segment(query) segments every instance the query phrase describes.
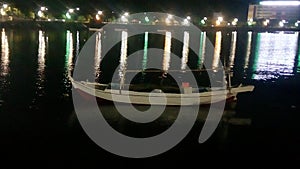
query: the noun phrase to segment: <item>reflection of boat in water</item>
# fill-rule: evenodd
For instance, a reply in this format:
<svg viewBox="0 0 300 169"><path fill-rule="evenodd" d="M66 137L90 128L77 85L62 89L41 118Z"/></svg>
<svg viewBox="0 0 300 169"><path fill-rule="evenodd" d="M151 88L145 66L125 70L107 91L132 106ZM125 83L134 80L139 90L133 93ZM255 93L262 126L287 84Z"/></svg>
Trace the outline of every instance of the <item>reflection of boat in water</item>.
<svg viewBox="0 0 300 169"><path fill-rule="evenodd" d="M72 83L74 88L79 90L82 93L97 97L98 98L110 101L122 103L150 105L190 105L210 104L226 100L227 101L235 99L238 93L247 92L253 91L254 87L250 85L246 86L227 87L209 88L194 88L187 86L177 88L172 86L168 87L160 88L153 86L147 88L143 91L142 89L145 84L135 85L123 85L123 89L119 84L110 83L112 84L102 84L93 82L77 81L71 78ZM125 88L129 89L131 90L122 90ZM170 91L176 91L174 93Z"/></svg>

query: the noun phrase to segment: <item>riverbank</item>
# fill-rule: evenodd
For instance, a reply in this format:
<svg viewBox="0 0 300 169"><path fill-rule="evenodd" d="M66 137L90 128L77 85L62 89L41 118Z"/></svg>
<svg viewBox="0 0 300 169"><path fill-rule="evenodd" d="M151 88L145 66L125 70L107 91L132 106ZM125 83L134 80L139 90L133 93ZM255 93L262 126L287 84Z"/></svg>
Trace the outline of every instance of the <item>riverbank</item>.
<svg viewBox="0 0 300 169"><path fill-rule="evenodd" d="M28 20L25 20L21 21L12 21L0 22L0 26L1 28L12 29L24 29L43 30L66 30L74 29L77 30L83 30L88 29L88 25L84 23L75 22L71 22L53 21L38 21Z"/></svg>
<svg viewBox="0 0 300 169"><path fill-rule="evenodd" d="M10 21L0 22L0 28L25 29L47 30L55 29L53 30L73 30L71 29L80 30L87 30L90 28L100 28L107 24L108 23L94 23L74 22L52 21L44 21L24 20L20 20L16 21ZM293 28L285 27L271 27L249 26L232 26L220 27L202 26L198 26L200 30L205 31L210 31L214 30L215 31L245 31L266 32L288 31L300 31L300 27L291 27ZM136 24L137 28L139 26L143 27L146 25L140 24ZM125 24L119 24L120 26L122 25L123 26ZM114 24L118 25L118 22ZM159 25L162 26L164 25Z"/></svg>

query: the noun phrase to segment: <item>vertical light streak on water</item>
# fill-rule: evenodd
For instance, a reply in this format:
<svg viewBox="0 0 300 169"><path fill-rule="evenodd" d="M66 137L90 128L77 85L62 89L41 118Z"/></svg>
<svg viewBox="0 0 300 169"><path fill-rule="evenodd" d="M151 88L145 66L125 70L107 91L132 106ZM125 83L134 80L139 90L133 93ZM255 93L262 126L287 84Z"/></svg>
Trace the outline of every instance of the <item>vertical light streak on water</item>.
<svg viewBox="0 0 300 169"><path fill-rule="evenodd" d="M38 47L38 72L41 79L43 75L44 74L45 64L46 47L46 41L45 32L44 32L40 30L39 31L39 38L38 42L39 40Z"/></svg>
<svg viewBox="0 0 300 169"><path fill-rule="evenodd" d="M252 38L252 31L249 31L248 34L247 45L246 54L244 66L244 69L247 69L249 65L249 60L251 52L251 48Z"/></svg>
<svg viewBox="0 0 300 169"><path fill-rule="evenodd" d="M163 60L163 69L166 73L167 72L170 66L170 62L171 48L171 39L172 37L171 32L167 31L165 37L164 51Z"/></svg>
<svg viewBox="0 0 300 169"><path fill-rule="evenodd" d="M200 41L199 51L198 60L197 66L200 70L201 69L204 61L205 55L206 39L206 32L201 32Z"/></svg>
<svg viewBox="0 0 300 169"><path fill-rule="evenodd" d="M76 33L76 58L79 54L80 48L80 33L78 30Z"/></svg>
<svg viewBox="0 0 300 169"><path fill-rule="evenodd" d="M73 64L72 66L73 54L73 37L72 33L68 30L67 32L66 39L66 49L65 64L67 66L65 66L67 69L67 71L71 71Z"/></svg>
<svg viewBox="0 0 300 169"><path fill-rule="evenodd" d="M126 31L122 31L121 48L120 59L119 63L120 61L120 67L119 74L120 80L120 84L124 84L125 80L125 75L127 64L127 53L128 33Z"/></svg>
<svg viewBox="0 0 300 169"><path fill-rule="evenodd" d="M288 76L293 75L294 63L297 49L298 37L298 33L294 33L286 34L282 32L280 33L259 33L258 40L259 45L257 47L255 55L254 70L255 72L251 78L259 80L261 79L265 80L270 79L277 78L280 76Z"/></svg>
<svg viewBox="0 0 300 169"><path fill-rule="evenodd" d="M233 68L234 62L236 51L236 45L237 37L237 33L235 30L233 33L232 31L231 44L230 52L229 61L229 67L232 68Z"/></svg>
<svg viewBox="0 0 300 169"><path fill-rule="evenodd" d="M150 33L146 32L145 31L144 42L144 51L142 63L142 67L143 71L147 68L148 54L148 34Z"/></svg>
<svg viewBox="0 0 300 169"><path fill-rule="evenodd" d="M100 72L100 68L101 56L102 47L101 40L101 33L99 32L97 32L96 37L95 52L94 63L95 61L95 75L98 76Z"/></svg>
<svg viewBox="0 0 300 169"><path fill-rule="evenodd" d="M260 47L261 43L260 45L261 34L259 33L257 33L256 42L255 50L254 59L252 70L252 72L255 72L257 68L257 64L259 52ZM253 80L255 76L255 73L253 73L252 78Z"/></svg>
<svg viewBox="0 0 300 169"><path fill-rule="evenodd" d="M188 59L189 49L189 32L185 31L184 33L183 46L182 54L181 65L181 70L185 70L187 66Z"/></svg>
<svg viewBox="0 0 300 169"><path fill-rule="evenodd" d="M300 40L298 40L298 60L297 69L297 73L300 73ZM300 39L299 32L297 32L298 38L299 39Z"/></svg>
<svg viewBox="0 0 300 169"><path fill-rule="evenodd" d="M44 88L45 64L45 60L47 47L48 37L45 36L45 32L40 30L39 29L38 44L38 63L37 76L38 74L36 85L37 86L36 95L39 97L44 95ZM33 103L35 102L37 98L34 98L32 102Z"/></svg>
<svg viewBox="0 0 300 169"><path fill-rule="evenodd" d="M6 34L5 29L2 29L1 36L1 62L2 74L0 75L5 76L9 73L9 46L8 39Z"/></svg>
<svg viewBox="0 0 300 169"><path fill-rule="evenodd" d="M216 32L216 38L215 43L214 54L212 64L212 68L214 69L218 68L220 59L221 45L222 35L221 31L217 31L219 32Z"/></svg>

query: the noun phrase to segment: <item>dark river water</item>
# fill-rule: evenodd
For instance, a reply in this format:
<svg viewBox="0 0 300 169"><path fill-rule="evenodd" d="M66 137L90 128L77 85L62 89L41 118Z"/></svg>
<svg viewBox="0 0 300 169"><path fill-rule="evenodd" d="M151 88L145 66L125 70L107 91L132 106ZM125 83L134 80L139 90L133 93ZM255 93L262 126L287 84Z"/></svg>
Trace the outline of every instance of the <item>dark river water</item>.
<svg viewBox="0 0 300 169"><path fill-rule="evenodd" d="M72 86L68 78L69 71L73 69L76 58L81 49L92 33L88 31L66 30L16 30L2 28L1 34L0 83L0 151L3 157L1 161L8 161L10 165L34 165L39 161L44 162L41 168L51 167L56 168L63 166L70 168L76 167L85 168L99 168L109 165L105 168L119 167L126 168L152 168L159 167L172 168L182 166L199 168L205 165L220 165L226 168L241 162L246 166L254 168L261 168L259 164L270 166L282 161L295 162L300 160L300 138L299 134L300 124L300 40L299 32L249 32L245 31L235 32L202 32L199 44L203 46L203 40L206 36L215 45L214 58L223 60L227 59L226 66L230 67L233 73L233 83L242 83L255 85L255 90L251 93L239 94L234 116L238 118L251 119L251 125L242 125L221 123L211 138L203 144L198 144L198 138L203 121L199 120L185 139L171 150L158 156L144 159L132 159L120 157L109 153L98 146L85 134L78 121L74 112L72 97ZM150 126L137 128L130 123L124 122L119 115L114 114L107 117L117 129L130 135L145 136L161 132L172 124L173 115L166 115ZM201 57L187 64L192 67L197 68L201 67L201 60L205 59L205 53L200 53ZM149 47L159 47L163 49L163 39L154 45L150 43L159 38L149 34ZM146 50L144 39L145 35L141 35L142 40L138 47ZM168 61L162 61L162 66L168 67ZM111 107L103 107L114 113L115 111ZM175 46L171 49L182 51ZM120 56L119 51L115 51L116 55ZM103 63L100 67L106 69ZM212 62L214 67L217 62ZM104 60L108 62L112 60Z"/></svg>

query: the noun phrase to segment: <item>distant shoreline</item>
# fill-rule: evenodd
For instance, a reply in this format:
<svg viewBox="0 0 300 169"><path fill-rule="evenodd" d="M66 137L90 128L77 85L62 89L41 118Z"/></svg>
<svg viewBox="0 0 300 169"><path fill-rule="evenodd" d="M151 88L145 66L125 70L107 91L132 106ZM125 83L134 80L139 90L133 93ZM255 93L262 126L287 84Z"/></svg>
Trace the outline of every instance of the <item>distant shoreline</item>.
<svg viewBox="0 0 300 169"><path fill-rule="evenodd" d="M89 28L100 28L107 24L105 23L91 23L73 22L51 21L44 21L24 20L21 20L17 21L10 21L0 22L0 26L1 28L12 29L23 29L44 30L64 30L62 29L69 30L74 30L72 29L79 30L89 30ZM263 32L267 32L288 31L300 31L300 28L288 28L282 27L284 28L272 27L266 27L252 26L254 27L246 26L235 26L237 27L232 26L226 27L228 26L222 27L198 26L200 30L205 31L248 31ZM137 26L143 26L145 25L141 25L137 24ZM119 24L125 26L127 25L121 24ZM117 22L116 25L118 25Z"/></svg>

